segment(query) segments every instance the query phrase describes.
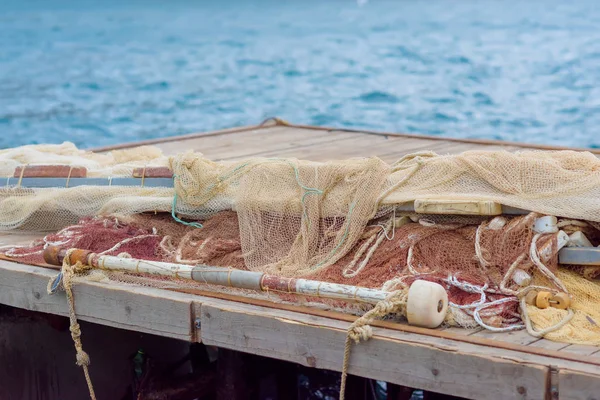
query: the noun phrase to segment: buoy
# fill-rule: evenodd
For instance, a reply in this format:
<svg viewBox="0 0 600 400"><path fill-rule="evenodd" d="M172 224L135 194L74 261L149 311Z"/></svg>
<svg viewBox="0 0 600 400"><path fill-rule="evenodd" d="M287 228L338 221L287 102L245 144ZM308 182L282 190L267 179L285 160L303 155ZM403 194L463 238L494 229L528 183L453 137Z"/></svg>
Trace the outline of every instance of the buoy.
<svg viewBox="0 0 600 400"><path fill-rule="evenodd" d="M571 300L568 294L563 292L561 292L556 294L549 299L550 306L559 309L567 309L569 308L571 304Z"/></svg>
<svg viewBox="0 0 600 400"><path fill-rule="evenodd" d="M581 231L576 231L578 232L575 232L569 236L569 240L567 244L567 247L593 247L592 243L589 240Z"/></svg>
<svg viewBox="0 0 600 400"><path fill-rule="evenodd" d="M552 292L542 291L537 294L536 299L536 307L543 309L548 308L550 305L550 299L552 296Z"/></svg>
<svg viewBox="0 0 600 400"><path fill-rule="evenodd" d="M556 216L542 216L544 217L537 218L534 223L533 228L534 233L554 233L558 232L557 221L558 223Z"/></svg>
<svg viewBox="0 0 600 400"><path fill-rule="evenodd" d="M532 278L531 277L528 273L520 269L516 269L513 274L512 279L518 286L523 287L529 286L530 283Z"/></svg>
<svg viewBox="0 0 600 400"><path fill-rule="evenodd" d="M440 285L436 283L423 280L415 280L409 288L406 308L407 314L407 319L410 325L432 328L438 327L444 320L447 312L448 304L448 296L446 290Z"/></svg>
<svg viewBox="0 0 600 400"><path fill-rule="evenodd" d="M525 300L526 304L535 306L536 304L536 300L538 293L537 291L533 290L530 291L526 293Z"/></svg>
<svg viewBox="0 0 600 400"><path fill-rule="evenodd" d="M506 218L500 216L492 219L488 225L488 229L493 230L497 230L501 229L505 226L507 222Z"/></svg>

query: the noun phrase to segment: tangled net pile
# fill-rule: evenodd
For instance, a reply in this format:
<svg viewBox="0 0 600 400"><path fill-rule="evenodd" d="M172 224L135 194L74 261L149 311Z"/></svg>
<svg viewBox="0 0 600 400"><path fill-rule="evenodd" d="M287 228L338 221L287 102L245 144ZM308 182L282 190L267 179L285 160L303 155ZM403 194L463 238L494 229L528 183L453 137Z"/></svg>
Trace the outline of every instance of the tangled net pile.
<svg viewBox="0 0 600 400"><path fill-rule="evenodd" d="M588 152L469 152L453 156L439 156L432 153L412 154L391 165L375 158L318 163L291 159L257 158L235 163L217 163L191 152L168 158L151 148L100 155L80 151L69 145L54 147L30 147L0 152L0 170L12 177L15 166L32 163L30 152L47 164L67 163L85 165L89 175L131 176L132 168L169 167L173 174L173 187L156 189L141 187L87 187L24 190L16 186L4 189L0 198L0 228L63 229L27 246L4 249L4 256L30 263L41 263L43 249L50 245L91 250L97 253L189 264L203 264L264 272L285 277L300 277L392 291L408 287L416 278L437 282L447 289L451 305L445 323L465 327L482 326L494 330L523 329L525 313L536 330L561 325L544 334L546 338L573 343L600 344L600 308L594 303L600 296L600 285L594 280L600 272L594 268L558 268L556 233L537 234L532 228L535 219L543 215L561 215L558 226L566 233L581 231L596 245L600 239L597 227L600 220L600 161ZM399 212L397 206L416 199L481 199L532 211L524 216L479 217L428 215ZM571 293L573 318L566 320L568 311L554 308L540 309L518 303L533 286ZM113 272L89 274L88 279L102 279L183 290L207 289L200 284ZM303 302L358 313L365 311L359 306L315 298L269 293L269 298L287 302ZM514 280L517 273L531 278L524 286ZM65 228L75 218L81 221Z"/></svg>

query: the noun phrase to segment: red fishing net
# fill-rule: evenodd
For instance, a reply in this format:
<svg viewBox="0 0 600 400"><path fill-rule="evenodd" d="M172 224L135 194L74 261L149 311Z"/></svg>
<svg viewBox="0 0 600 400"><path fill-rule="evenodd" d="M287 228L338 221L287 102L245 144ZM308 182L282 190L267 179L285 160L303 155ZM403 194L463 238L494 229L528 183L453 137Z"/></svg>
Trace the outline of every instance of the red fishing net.
<svg viewBox="0 0 600 400"><path fill-rule="evenodd" d="M447 290L454 320L450 322L465 326L474 326L475 308L483 321L492 326L503 326L519 321L517 301L509 301L511 296L501 288L503 279L507 289L518 289L517 283L504 279L512 266L528 273L534 266L528 256L533 235L531 227L535 214L513 218L499 217L491 220L427 216L413 218L416 222L402 218L385 216L372 222L352 250L329 267L316 269L302 277L309 279L373 288L382 288L389 291L409 286L415 279L423 279L439 283ZM49 245L67 248L80 248L100 254L124 256L148 260L208 265L247 269L243 259L249 255L242 250L237 214L231 211L223 211L202 222L203 229L180 224L165 214L141 214L124 218L110 217L84 218L77 224L48 235L28 246L4 249L4 255L26 263L37 264L43 263L43 249ZM551 269L557 269L556 242L552 233L538 238L537 247L539 254L550 254L542 261ZM309 298L305 301L324 303L338 307L341 303ZM588 228L589 237L597 241L598 235L594 228ZM281 300L295 302L295 296L279 294ZM130 274L121 274L120 280L127 281Z"/></svg>

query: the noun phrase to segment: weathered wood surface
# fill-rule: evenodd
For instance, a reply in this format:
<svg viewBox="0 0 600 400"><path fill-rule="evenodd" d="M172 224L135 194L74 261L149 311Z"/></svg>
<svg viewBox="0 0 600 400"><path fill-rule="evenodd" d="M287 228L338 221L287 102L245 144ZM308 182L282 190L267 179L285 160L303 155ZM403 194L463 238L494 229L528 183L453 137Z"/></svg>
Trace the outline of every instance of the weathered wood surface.
<svg viewBox="0 0 600 400"><path fill-rule="evenodd" d="M75 285L76 310L80 319L120 328L190 341L202 341L207 344L294 362L309 366L340 371L347 322L293 312L150 288L142 288L86 281ZM592 378L584 385L593 386L596 379L600 379L598 366L585 363L586 357L581 357L581 363L419 334L376 328L373 340L353 347L350 372L357 375L423 389L478 399L513 398L543 399L546 392L549 367L553 366L580 374L573 378L568 371L561 374L561 378L577 382ZM64 294L47 295L45 290L48 280L55 275L55 271L0 260L0 303L31 310L66 316L67 306ZM509 335L519 343L528 342L522 334Z"/></svg>
<svg viewBox="0 0 600 400"><path fill-rule="evenodd" d="M87 282L74 287L77 314L80 319L114 327L190 341L194 339L190 310L192 299L187 295L162 290L158 296L156 290L149 288ZM0 303L11 306L29 310L66 316L68 312L65 294L61 292L51 295L47 295L47 285L50 279L54 278L58 272L49 269L13 263L0 259Z"/></svg>
<svg viewBox="0 0 600 400"><path fill-rule="evenodd" d="M466 343L430 336L375 328L373 338L367 342L353 346L349 372L353 374L403 385L475 399L544 399L548 390L547 380L550 365L565 371L560 379L571 379L571 371L591 375L598 374L598 366ZM195 306L200 308L196 313L201 319L202 340L206 344L287 360L308 366L340 371L347 323L298 313L212 300ZM592 380L585 385L594 385Z"/></svg>
<svg viewBox="0 0 600 400"><path fill-rule="evenodd" d="M379 156L424 150L434 150L443 153L453 153L469 150L513 150L527 148L545 150L561 150L565 149L589 151L596 154L600 154L600 150L596 149L575 148L481 139L457 138L446 138L439 136L413 134L391 133L320 127L276 123L271 121L264 124L223 130L147 140L140 142L128 143L92 149L96 151L106 151L117 149L129 148L141 145L154 145L162 148L165 152L170 153L192 148L201 152L197 145L201 143L205 148L215 144L231 148L236 147L236 157L243 157L251 155L239 143L261 144L257 133L266 134L262 141L262 151L284 150L273 145L277 142L272 133L285 133L293 147L304 146L308 144L307 138L324 132L334 140L349 138L354 134L359 134L373 138L381 138L395 140L399 140L397 148L380 151ZM359 156L364 156L371 149L359 149ZM300 134L300 138L292 141L291 133ZM333 157L337 158L335 151Z"/></svg>
<svg viewBox="0 0 600 400"><path fill-rule="evenodd" d="M478 399L544 399L549 390L550 366L559 367L558 379L560 399L592 399L599 395L600 367L590 363L600 361L599 347L571 345L533 338L522 331L509 334L496 334L477 329L468 331L450 327L445 332L489 340L487 345L375 327L375 337L368 342L353 347L350 372L367 378L384 380L401 385ZM75 286L76 310L82 320L119 328L189 341L200 341L222 347L296 362L304 365L335 370L341 369L344 340L348 322L317 316L156 289L87 282ZM168 154L194 149L215 160L237 160L252 156L271 157L295 157L319 161L352 157L377 156L390 163L409 153L430 150L443 154L474 150L525 149L527 145L486 141L472 143L462 140L449 140L411 135L404 136L280 126L265 126L150 141ZM57 272L42 268L26 266L0 260L0 303L25 309L66 316L67 307L64 294L46 295L47 281ZM581 356L581 362L493 347L500 342ZM0 245L26 244L40 235L19 234L15 235L0 235ZM114 148L131 147L136 144L125 144ZM201 332L195 327L199 321L201 325Z"/></svg>

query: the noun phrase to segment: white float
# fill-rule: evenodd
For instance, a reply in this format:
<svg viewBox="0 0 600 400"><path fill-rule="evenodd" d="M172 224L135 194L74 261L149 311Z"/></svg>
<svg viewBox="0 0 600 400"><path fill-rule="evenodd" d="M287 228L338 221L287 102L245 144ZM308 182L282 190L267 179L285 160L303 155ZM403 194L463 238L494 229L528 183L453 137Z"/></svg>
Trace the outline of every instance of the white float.
<svg viewBox="0 0 600 400"><path fill-rule="evenodd" d="M425 327L430 328L435 328L442 324L446 316L448 305L448 296L446 290L440 285L436 283L423 280L415 280L412 284L409 289L406 309L407 313L406 317L410 325Z"/></svg>
<svg viewBox="0 0 600 400"><path fill-rule="evenodd" d="M589 240L581 231L577 231L570 235L569 236L569 240L567 244L567 247L593 247L592 243Z"/></svg>
<svg viewBox="0 0 600 400"><path fill-rule="evenodd" d="M542 216L544 217L537 218L534 223L533 228L534 233L554 233L558 232L557 222L558 223L556 216Z"/></svg>

